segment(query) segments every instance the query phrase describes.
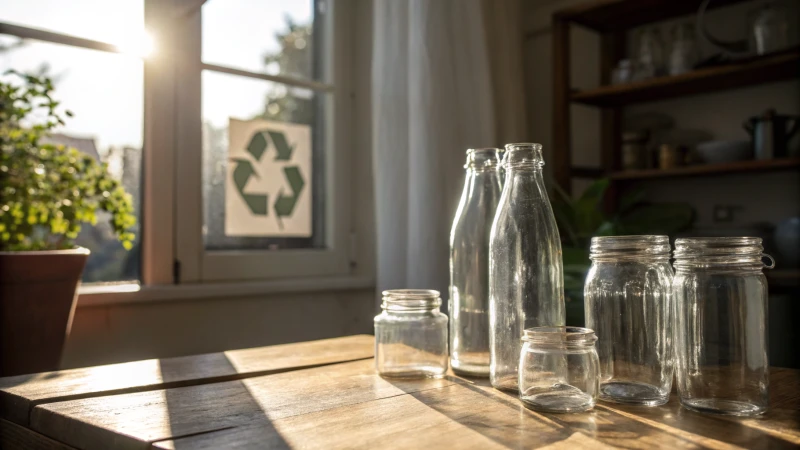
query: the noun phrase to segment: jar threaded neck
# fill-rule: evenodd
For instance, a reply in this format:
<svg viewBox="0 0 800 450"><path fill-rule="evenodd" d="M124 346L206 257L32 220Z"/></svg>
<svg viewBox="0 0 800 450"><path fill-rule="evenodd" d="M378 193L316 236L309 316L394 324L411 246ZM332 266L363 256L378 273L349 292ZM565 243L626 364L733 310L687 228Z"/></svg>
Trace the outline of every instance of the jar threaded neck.
<svg viewBox="0 0 800 450"><path fill-rule="evenodd" d="M671 248L668 236L658 235L631 235L629 236L610 236L594 237L591 239L590 254L590 259L594 261L621 260L636 260L640 259L668 261L670 257Z"/></svg>
<svg viewBox="0 0 800 450"><path fill-rule="evenodd" d="M441 300L439 291L433 290L411 289L399 289L395 290L386 290L382 292L382 309L392 311L422 311L438 309L441 304Z"/></svg>
<svg viewBox="0 0 800 450"><path fill-rule="evenodd" d="M773 259L768 255L763 253L762 239L755 237L709 237L707 238L680 238L675 241L675 249L674 253L675 261L674 265L676 269L703 268L731 268L760 270L764 267L763 258L767 257ZM772 266L765 266L769 268L774 267L774 260Z"/></svg>
<svg viewBox="0 0 800 450"><path fill-rule="evenodd" d="M593 347L597 339L595 332L591 329L579 327L565 326L559 326L555 327L538 327L525 329L523 333L522 341L531 343L538 346L553 346L567 348L588 348Z"/></svg>

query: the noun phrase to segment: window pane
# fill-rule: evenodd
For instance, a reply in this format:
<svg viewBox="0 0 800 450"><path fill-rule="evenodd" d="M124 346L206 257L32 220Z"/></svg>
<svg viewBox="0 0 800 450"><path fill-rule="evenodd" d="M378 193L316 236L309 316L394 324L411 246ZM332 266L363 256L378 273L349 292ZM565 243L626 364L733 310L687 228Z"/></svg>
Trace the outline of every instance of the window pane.
<svg viewBox="0 0 800 450"><path fill-rule="evenodd" d="M60 101L64 108L73 112L75 116L66 119L66 125L57 129L50 140L74 147L108 163L111 173L121 179L126 191L133 196L137 213L140 205L140 169L143 132L143 63L141 59L117 54L33 41L21 42L8 36L0 36L0 74L9 69L27 73L45 74L53 79L55 87L54 98ZM126 251L116 239L108 222L109 216L104 213L99 215L97 226L84 225L76 243L92 250L82 279L86 282L136 280L139 276L139 244L141 237L138 224L134 231L137 237L132 250Z"/></svg>
<svg viewBox="0 0 800 450"><path fill-rule="evenodd" d="M0 22L6 22L104 42L116 45L127 45L130 40L142 36L144 29L144 0L4 0L0 9Z"/></svg>
<svg viewBox="0 0 800 450"><path fill-rule="evenodd" d="M323 165L324 125L322 109L328 95L266 81L203 70L202 86L204 230L205 247L209 250L307 248L324 248L324 186ZM284 126L290 128L283 142L273 133L263 133L262 147L245 154L258 131L283 131ZM226 205L226 199L248 207L245 220L225 216L231 211L232 204ZM301 151L304 144L294 138L293 131L306 131L310 141L306 148L309 161L303 164ZM242 134L236 128L232 136L229 129L232 119L240 121L233 125L255 126ZM238 173L238 164L245 164L250 172ZM226 194L226 185L238 190ZM269 122L245 122L263 118ZM300 224L310 216L307 227ZM282 159L282 143L287 153ZM242 226L253 223L256 228ZM229 148L229 143L234 143L235 148ZM249 234L241 229L250 229Z"/></svg>
<svg viewBox="0 0 800 450"><path fill-rule="evenodd" d="M273 75L288 75L324 81L320 42L326 2L322 0L207 0L202 9L202 62Z"/></svg>

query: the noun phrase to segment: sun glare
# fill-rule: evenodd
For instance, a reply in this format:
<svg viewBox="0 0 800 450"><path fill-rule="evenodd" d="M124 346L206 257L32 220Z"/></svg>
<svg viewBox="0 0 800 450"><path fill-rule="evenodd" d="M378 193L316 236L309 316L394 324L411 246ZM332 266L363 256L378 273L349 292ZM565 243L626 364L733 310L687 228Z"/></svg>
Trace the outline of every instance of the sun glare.
<svg viewBox="0 0 800 450"><path fill-rule="evenodd" d="M155 41L151 34L145 30L140 33L132 34L118 39L116 46L119 51L123 53L143 58L151 57L155 52Z"/></svg>

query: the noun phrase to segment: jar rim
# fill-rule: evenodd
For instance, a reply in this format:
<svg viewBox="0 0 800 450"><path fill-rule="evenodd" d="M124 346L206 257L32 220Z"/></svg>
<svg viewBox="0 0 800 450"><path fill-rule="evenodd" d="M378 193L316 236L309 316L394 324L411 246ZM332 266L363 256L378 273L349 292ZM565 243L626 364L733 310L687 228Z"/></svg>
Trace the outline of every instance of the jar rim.
<svg viewBox="0 0 800 450"><path fill-rule="evenodd" d="M521 340L524 342L530 342L540 344L572 346L585 346L593 345L597 340L594 330L582 327L566 326L549 326L545 327L536 327L525 329Z"/></svg>
<svg viewBox="0 0 800 450"><path fill-rule="evenodd" d="M674 265L676 269L693 268L703 268L707 269L722 268L735 268L759 270L764 267L774 268L774 261L770 256L763 253L762 239L758 237L688 237L676 239L674 255L675 259ZM762 258L768 258L773 261L772 266L765 266Z"/></svg>
<svg viewBox="0 0 800 450"><path fill-rule="evenodd" d="M629 257L638 258L664 258L668 259L672 250L670 244L669 237L665 235L626 235L622 236L600 236L591 238L590 253L590 259L595 260L606 258L612 259Z"/></svg>
<svg viewBox="0 0 800 450"><path fill-rule="evenodd" d="M386 290L382 292L383 297L381 306L383 310L400 311L414 311L438 309L441 304L440 292L435 290L415 289L396 289L394 290Z"/></svg>

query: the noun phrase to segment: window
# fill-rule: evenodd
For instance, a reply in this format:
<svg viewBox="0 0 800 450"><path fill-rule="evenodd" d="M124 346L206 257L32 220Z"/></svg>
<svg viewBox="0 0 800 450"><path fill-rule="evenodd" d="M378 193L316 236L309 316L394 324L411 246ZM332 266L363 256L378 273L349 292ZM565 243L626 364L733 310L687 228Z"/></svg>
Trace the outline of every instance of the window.
<svg viewBox="0 0 800 450"><path fill-rule="evenodd" d="M0 13L0 69L13 68L22 71L47 71L55 78L56 97L76 115L51 139L70 144L107 162L135 199L140 219L135 249L126 253L100 221L96 227L86 227L77 243L93 250L83 281L140 281L146 285L264 280L350 274L347 245L350 227L349 150L351 146L352 90L349 63L351 0L181 0L73 0L31 0L4 5Z"/></svg>
<svg viewBox="0 0 800 450"><path fill-rule="evenodd" d="M130 43L130 36L143 36L143 0L116 1L113 9L109 2L87 0L73 1L68 8L58 7L59 0L32 0L21 2L9 2L0 9L0 22L8 23L0 29L0 75L10 69L22 72L49 76L54 81L56 97L75 116L48 139L54 143L68 145L108 163L111 172L121 180L126 189L133 197L138 213L141 199L140 181L143 140L143 81L144 65L141 57L125 53L116 53ZM84 225L76 243L89 249L91 253L83 274L83 282L135 281L139 279L141 229L135 228L137 240L132 251L126 251L114 236L106 216L101 215L96 226ZM104 20L95 20L97 11L104 13ZM75 42L74 36L96 40ZM59 33L40 32L53 30Z"/></svg>

